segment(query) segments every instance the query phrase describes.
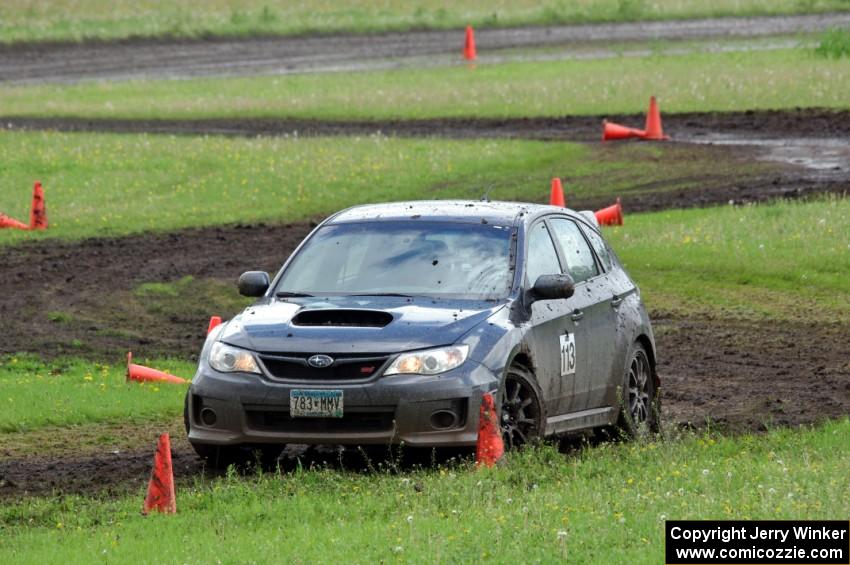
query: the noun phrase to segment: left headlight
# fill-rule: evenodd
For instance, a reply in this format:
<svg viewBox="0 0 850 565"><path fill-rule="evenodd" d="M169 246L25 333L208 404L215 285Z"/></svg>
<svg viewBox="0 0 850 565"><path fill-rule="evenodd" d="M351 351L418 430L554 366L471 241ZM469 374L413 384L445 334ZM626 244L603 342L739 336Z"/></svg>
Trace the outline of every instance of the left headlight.
<svg viewBox="0 0 850 565"><path fill-rule="evenodd" d="M408 374L433 375L445 372L460 366L466 359L469 351L469 345L459 345L401 354L389 367L383 375Z"/></svg>
<svg viewBox="0 0 850 565"><path fill-rule="evenodd" d="M220 372L244 372L261 374L261 372L253 355L248 351L225 344L217 341L211 348L209 358L209 363L212 368Z"/></svg>

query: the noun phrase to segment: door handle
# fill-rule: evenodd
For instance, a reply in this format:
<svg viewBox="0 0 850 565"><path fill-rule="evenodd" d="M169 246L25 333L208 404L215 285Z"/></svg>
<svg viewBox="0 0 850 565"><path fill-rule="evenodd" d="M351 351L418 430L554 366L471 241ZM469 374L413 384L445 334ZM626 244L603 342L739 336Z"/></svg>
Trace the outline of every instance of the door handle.
<svg viewBox="0 0 850 565"><path fill-rule="evenodd" d="M580 320L584 317L584 315L583 311L577 309L573 311L573 312L570 316L571 320L576 321L576 322Z"/></svg>
<svg viewBox="0 0 850 565"><path fill-rule="evenodd" d="M620 306L624 299L621 297L617 297L616 295L612 298L611 303L612 308L616 308Z"/></svg>

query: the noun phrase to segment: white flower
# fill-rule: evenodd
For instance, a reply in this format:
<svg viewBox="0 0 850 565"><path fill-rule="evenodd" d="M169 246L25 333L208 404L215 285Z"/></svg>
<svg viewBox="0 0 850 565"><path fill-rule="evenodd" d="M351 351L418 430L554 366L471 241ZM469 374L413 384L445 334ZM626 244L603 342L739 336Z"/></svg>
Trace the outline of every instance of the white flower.
<svg viewBox="0 0 850 565"><path fill-rule="evenodd" d="M413 520L413 515L408 515L406 519L409 524L412 524Z"/></svg>
<svg viewBox="0 0 850 565"><path fill-rule="evenodd" d="M707 476L708 475L710 471L707 469L703 469L702 472L703 476Z"/></svg>
<svg viewBox="0 0 850 565"><path fill-rule="evenodd" d="M660 514L659 516L659 520L662 521L666 521L667 519L667 515L665 514Z"/></svg>
<svg viewBox="0 0 850 565"><path fill-rule="evenodd" d="M401 546L396 546L393 548L393 552L395 553L399 553L403 551L403 547Z"/></svg>
<svg viewBox="0 0 850 565"><path fill-rule="evenodd" d="M777 493L776 492L776 489L772 487L768 489L768 493L773 494Z"/></svg>
<svg viewBox="0 0 850 565"><path fill-rule="evenodd" d="M566 539L568 532L565 530L558 530L557 533L557 538L560 540Z"/></svg>

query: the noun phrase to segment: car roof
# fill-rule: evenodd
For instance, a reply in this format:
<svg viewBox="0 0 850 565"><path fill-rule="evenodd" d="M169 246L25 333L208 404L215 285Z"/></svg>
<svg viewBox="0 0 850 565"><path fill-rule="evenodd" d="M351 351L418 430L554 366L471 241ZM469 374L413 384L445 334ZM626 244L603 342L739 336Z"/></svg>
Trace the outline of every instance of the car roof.
<svg viewBox="0 0 850 565"><path fill-rule="evenodd" d="M480 223L484 219L489 223L500 225L516 225L525 221L530 221L541 215L556 213L564 213L577 217L573 210L546 205L517 202L457 200L431 200L429 201L409 201L355 206L342 211L328 219L328 224L374 221L395 221L415 219L439 221L449 221L467 223Z"/></svg>

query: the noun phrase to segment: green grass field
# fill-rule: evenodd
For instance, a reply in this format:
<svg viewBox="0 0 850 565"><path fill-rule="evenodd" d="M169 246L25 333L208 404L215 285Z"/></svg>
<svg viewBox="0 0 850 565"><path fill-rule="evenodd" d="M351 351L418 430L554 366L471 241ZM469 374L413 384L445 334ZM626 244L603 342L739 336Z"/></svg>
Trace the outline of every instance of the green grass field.
<svg viewBox="0 0 850 565"><path fill-rule="evenodd" d="M0 395L4 408L0 415L0 443L3 433L28 431L49 426L68 426L104 422L137 422L175 416L179 413L186 387L182 385L125 383L125 366L98 364L70 359L46 363L31 354L10 357L0 357ZM189 379L194 376L195 366L184 361L170 360L149 361L137 356L135 361Z"/></svg>
<svg viewBox="0 0 850 565"><path fill-rule="evenodd" d="M525 25L726 16L771 15L848 10L847 0L717 0L707 3L696 0L582 0L536 2L532 0L473 0L457 5L440 0L419 0L414 3L392 0L381 1L355 0L344 2L338 0L298 1L266 0L207 0L201 5L179 2L170 3L153 0L6 0L0 7L0 42L77 40L169 36L179 37L277 35L341 32L364 32L393 30L457 28L468 24L487 27Z"/></svg>
<svg viewBox="0 0 850 565"><path fill-rule="evenodd" d="M778 202L767 205L667 211L629 216L624 227L606 230L607 236L644 292L647 303L655 311L682 314L723 312L725 316L750 319L799 320L831 322L847 320L850 315L850 283L846 275L850 266L850 228L843 219L850 213L850 200L829 198L806 203Z"/></svg>
<svg viewBox="0 0 850 565"><path fill-rule="evenodd" d="M665 519L837 519L849 514L850 421L845 418L814 429L778 430L765 435L736 437L686 436L680 440L654 443L604 444L566 457L548 446L510 455L504 467L475 472L466 465L397 474L384 472L362 474L330 469L199 481L190 486L177 486L177 516L139 516L143 491L124 498L75 497L33 498L0 507L0 560L11 563L126 562L234 563L249 562L360 563L389 562L468 562L486 560L504 562L661 563Z"/></svg>
<svg viewBox="0 0 850 565"><path fill-rule="evenodd" d="M716 158L712 152L682 155L683 147L650 145L599 146L525 141L489 140L460 141L374 137L352 138L258 138L188 137L0 132L0 184L0 211L16 218L28 218L33 180L38 179L44 184L51 228L43 234L0 229L0 244L50 237L72 238L211 225L241 221L293 221L331 213L350 205L379 201L432 198L481 198L489 188L491 198L542 202L548 197L549 183L553 176L565 177L569 197L611 197L634 189L635 179L643 183L670 182L672 189L712 177L716 168ZM770 167L764 163L736 163L741 178ZM661 157L670 163L665 169L656 165Z"/></svg>
<svg viewBox="0 0 850 565"><path fill-rule="evenodd" d="M716 111L805 107L847 108L850 85L850 66L843 60L816 56L811 49L785 49L776 51L672 54L643 57L618 57L610 59L479 64L473 70L464 66L365 72L183 80L111 82L86 82L74 85L19 86L0 89L0 114L7 116L71 116L127 118L289 117L329 119L357 119L589 115L645 112L649 96L657 93L663 112Z"/></svg>

